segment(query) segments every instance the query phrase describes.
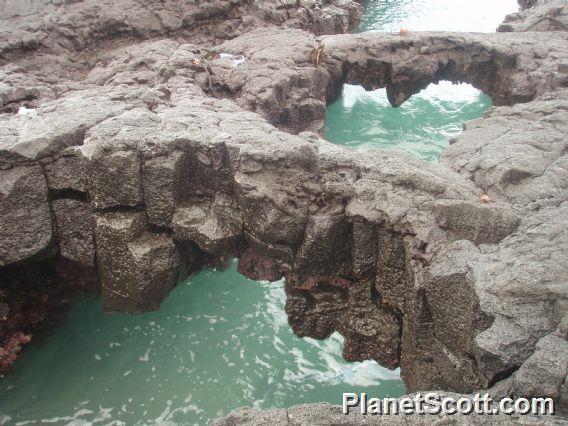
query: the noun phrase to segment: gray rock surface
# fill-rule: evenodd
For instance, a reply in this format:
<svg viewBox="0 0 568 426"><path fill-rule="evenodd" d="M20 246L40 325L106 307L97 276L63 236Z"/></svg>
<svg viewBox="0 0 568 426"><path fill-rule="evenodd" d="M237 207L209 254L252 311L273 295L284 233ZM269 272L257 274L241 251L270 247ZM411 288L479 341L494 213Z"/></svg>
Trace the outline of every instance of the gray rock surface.
<svg viewBox="0 0 568 426"><path fill-rule="evenodd" d="M53 240L52 223L48 198L46 180L39 165L25 166L0 171L0 267L17 262L35 259L49 254Z"/></svg>
<svg viewBox="0 0 568 426"><path fill-rule="evenodd" d="M337 35L323 37L326 67L331 75L334 87L338 90L343 83L358 84L370 90L386 86L389 100L393 106L398 106L431 83L446 80L456 83L467 82L491 96L495 105L509 105L520 102L526 102L549 91L568 87L568 69L565 65L568 52L568 32L501 33L489 34L432 33L422 32L403 34L366 33L354 35Z"/></svg>
<svg viewBox="0 0 568 426"><path fill-rule="evenodd" d="M548 0L535 3L530 9L526 9L519 12L507 15L503 23L498 27L497 31L502 32L539 31L568 31L568 3L564 0Z"/></svg>
<svg viewBox="0 0 568 426"><path fill-rule="evenodd" d="M180 265L180 255L172 239L167 235L145 232L146 220L144 212L133 212L131 213L102 213L96 215L95 236L97 251L97 263L102 289L103 308L107 311L116 311L137 313L157 309L163 299L177 282Z"/></svg>
<svg viewBox="0 0 568 426"><path fill-rule="evenodd" d="M0 267L60 257L84 266L96 264L105 310L138 312L156 309L183 273L188 258L196 266L216 256L241 256L239 271L256 279L286 277L286 314L295 333L321 339L338 330L345 338L344 357L350 360L374 359L390 368L400 367L409 391L439 389L464 393L495 387L504 395L536 395L566 401L566 369L564 363L568 298L566 253L568 248L568 67L568 36L564 31L487 34L418 33L315 36L300 29L306 13L313 32L342 32L357 20L360 7L351 2L280 4L252 11L250 2L206 2L181 8L181 2L133 4L128 19L114 5L90 1L30 2L26 8L11 2L0 3L3 17L10 16L10 31L0 34L3 113L0 117ZM431 83L444 79L470 82L492 96L496 105L481 119L470 122L448 148L440 164L428 164L403 152L376 149L360 152L330 144L320 138L326 102L338 94L343 83L361 83L368 89L386 86L392 105L398 105ZM270 422L286 416L288 422L338 421L335 407L313 406L257 415ZM55 18L38 27L39 11ZM23 104L34 108L26 114L11 114ZM243 418L258 416L244 410Z"/></svg>
<svg viewBox="0 0 568 426"><path fill-rule="evenodd" d="M173 227L176 238L183 240L193 241L204 251L211 254L220 254L224 251L231 251L235 249L237 243L243 232L243 219L237 201L230 197L218 192L213 200L191 200L191 205L187 207L180 206L175 211L172 222Z"/></svg>
<svg viewBox="0 0 568 426"><path fill-rule="evenodd" d="M62 257L89 267L94 267L95 248L93 235L94 217L89 204L86 201L69 198L56 199L52 201L52 206L54 218L56 226L57 238L59 242L59 250Z"/></svg>
<svg viewBox="0 0 568 426"><path fill-rule="evenodd" d="M77 0L1 0L0 8L0 110L17 111L20 104L37 105L43 99L56 97L65 92L76 88L95 63L106 63L115 52L144 40L168 37L211 45L245 34L253 29L275 27L304 29L318 35L346 32L358 26L362 13L362 6L354 0L311 1L259 0L253 2L246 0L211 0L189 3L182 0L172 0L164 2Z"/></svg>
<svg viewBox="0 0 568 426"><path fill-rule="evenodd" d="M217 420L211 424L217 426L233 426L242 425L250 426L273 425L327 425L331 424L368 425L488 425L492 424L505 425L563 425L568 423L563 420L549 417L508 415L495 415L489 420L484 416L474 414L468 415L402 415L396 416L362 415L358 412L352 412L348 415L344 415L340 406L335 406L327 403L297 405L286 409L274 409L263 411L253 410L249 408L240 408L233 411L223 418ZM451 397L458 398L463 396L449 393L439 393L443 397Z"/></svg>
<svg viewBox="0 0 568 426"><path fill-rule="evenodd" d="M518 3L521 10L521 11L532 8L549 4L549 3L553 3L559 1L557 0L517 0ZM566 0L562 0L560 1L564 1Z"/></svg>

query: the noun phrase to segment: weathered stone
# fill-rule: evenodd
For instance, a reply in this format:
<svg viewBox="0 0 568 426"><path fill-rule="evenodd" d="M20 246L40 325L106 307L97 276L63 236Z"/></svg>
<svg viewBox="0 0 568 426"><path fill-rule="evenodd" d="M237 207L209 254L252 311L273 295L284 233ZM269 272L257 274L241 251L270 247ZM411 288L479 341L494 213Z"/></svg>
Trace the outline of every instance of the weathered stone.
<svg viewBox="0 0 568 426"><path fill-rule="evenodd" d="M369 359L375 360L382 365L389 368L398 367L401 330L401 319L389 306L381 304L379 300L373 295L373 280L363 280L348 287L349 306L347 314L339 327L340 332L345 338L343 354L344 358L349 361L361 361Z"/></svg>
<svg viewBox="0 0 568 426"><path fill-rule="evenodd" d="M497 316L490 328L477 335L475 339L476 353L476 357L483 368L482 374L487 385L497 377L505 375L518 368L522 363L526 354L531 352L535 343L533 338L525 332L525 330L503 316Z"/></svg>
<svg viewBox="0 0 568 426"><path fill-rule="evenodd" d="M348 276L350 272L349 231L349 226L344 215L340 214L328 214L313 216L308 218L304 239L301 244L295 257L294 268L296 273L305 275L326 276Z"/></svg>
<svg viewBox="0 0 568 426"><path fill-rule="evenodd" d="M545 336L537 343L535 352L527 359L513 377L513 387L515 395L526 397L549 397L559 401L561 394L561 389L568 374L568 340L554 336Z"/></svg>
<svg viewBox="0 0 568 426"><path fill-rule="evenodd" d="M521 5L525 10L515 13L507 15L504 21L499 26L497 31L502 32L537 31L568 31L568 9L564 1L560 0L521 0Z"/></svg>
<svg viewBox="0 0 568 426"><path fill-rule="evenodd" d="M97 248L97 262L102 290L103 307L105 311L140 312L157 309L177 280L178 269L180 264L178 252L171 238L163 235L148 235L144 233L146 221L144 213L107 213L96 215L96 226L95 233Z"/></svg>
<svg viewBox="0 0 568 426"><path fill-rule="evenodd" d="M62 98L43 105L37 109L35 114L17 115L12 120L18 128L17 135L4 134L0 142L0 158L7 157L13 159L12 164L24 161L37 160L58 154L69 147L81 145L88 129L100 122L119 113L128 107L125 103L111 99L104 90L100 91L83 90L72 93Z"/></svg>
<svg viewBox="0 0 568 426"><path fill-rule="evenodd" d="M22 166L7 170L0 170L0 267L21 261L29 261L39 257L48 256L53 239L51 216L48 201L48 190L44 175L40 166L34 166L26 167Z"/></svg>
<svg viewBox="0 0 568 426"><path fill-rule="evenodd" d="M262 139L268 150L252 144L235 144L230 151L235 172L234 179L237 199L243 210L245 230L259 240L274 244L295 245L301 241L307 221L307 204L304 197L296 197L291 194L303 194L302 184L305 179L298 179L298 173L304 174L315 159L314 148L305 139L288 137L285 143L277 137L272 135ZM249 140L249 135L244 133L241 140ZM283 170L280 165L288 166Z"/></svg>
<svg viewBox="0 0 568 426"><path fill-rule="evenodd" d="M138 310L137 301L130 293L139 285L134 281L135 267L131 261L127 245L141 236L146 226L146 219L144 213L136 212L134 213L108 213L96 215L95 232L95 238L97 250L97 263L101 287L103 306L106 311L134 311Z"/></svg>
<svg viewBox="0 0 568 426"><path fill-rule="evenodd" d="M84 201L73 199L57 199L52 202L52 206L57 230L57 238L59 242L59 248L61 255L65 258L82 264L89 267L94 266L94 261L95 251L93 230L94 228L94 216L88 203Z"/></svg>
<svg viewBox="0 0 568 426"><path fill-rule="evenodd" d="M309 59L312 51L318 45L314 35L298 30L287 31L262 29L225 42L217 48L219 52L227 52L237 55L244 55L245 61L237 66L225 66L222 58L212 61L211 65L214 93L219 95L228 93L241 107L257 112L278 128L296 133L306 130L320 132L325 118L325 103L329 82L329 74L322 68L313 66ZM259 36L266 42L258 45Z"/></svg>
<svg viewBox="0 0 568 426"><path fill-rule="evenodd" d="M340 329L341 325L347 321L348 308L347 291L339 287L321 286L318 291L300 290L296 287L293 280L287 277L285 289L287 296L285 307L285 311L288 317L288 322L292 329L298 336L303 337L307 336L318 339L326 339L335 331Z"/></svg>
<svg viewBox="0 0 568 426"><path fill-rule="evenodd" d="M252 423L250 422L255 422L260 425L277 424L286 424L288 421L288 416L287 409L275 409L268 412L255 412L247 407L235 409L224 418L216 420L212 424L216 426L231 426Z"/></svg>
<svg viewBox="0 0 568 426"><path fill-rule="evenodd" d="M376 271L378 255L377 257L378 242L377 231L375 226L361 218L352 218L352 247L351 260L354 278L361 278L375 275Z"/></svg>
<svg viewBox="0 0 568 426"><path fill-rule="evenodd" d="M269 257L266 256L259 253L254 249L249 249L240 255L238 265L238 272L253 280L277 281L281 279L283 275L278 264Z"/></svg>
<svg viewBox="0 0 568 426"><path fill-rule="evenodd" d="M143 195L149 222L161 226L166 226L170 225L175 209L175 187L176 171L179 171L179 161L182 153L174 153L166 157L160 157L149 160L145 162L142 168L142 177Z"/></svg>
<svg viewBox="0 0 568 426"><path fill-rule="evenodd" d="M558 416L503 414L490 415L492 420L488 420L487 415L480 415L474 411L466 415L460 414L451 415L443 414L436 415L415 413L406 415L362 415L358 409L351 409L347 415L342 413L342 406L326 403L296 405L285 409L256 410L246 407L241 407L231 412L226 416L213 421L213 426L234 426L238 425L257 426L272 424L285 425L323 425L327 424L370 425L402 425L406 426L419 425L479 425L496 424L509 426L520 425L565 425L566 421ZM468 399L474 404L474 396L445 392L438 392L441 399L451 398L456 401L462 398ZM410 394L404 396L413 400L418 394ZM369 395L368 398L379 397Z"/></svg>
<svg viewBox="0 0 568 426"><path fill-rule="evenodd" d="M178 34L187 41L215 45L258 28L268 31L267 27L298 28L317 34L344 32L357 26L362 16L362 7L358 2L351 0L314 1L309 4L294 3L287 7L281 8L278 0L262 0L254 4L242 0L206 2L201 4L188 4L181 0L155 4L126 0L104 5L94 0L75 1L71 0L43 3L33 0L22 6L17 1L9 0L5 8L0 8L0 56L12 59L21 66L0 76L0 110L17 112L19 105L34 106L46 99L53 98L77 86L77 82L84 77L85 61L90 68L97 64L104 65L123 49L114 49L120 40L128 40L165 37L169 34ZM138 82L153 83L152 74L147 68L154 68L151 59L136 54L136 62L144 65L136 69L124 63L118 73L96 73L106 82L129 83ZM173 67L179 66L179 62L173 61L168 68L155 67L162 72L157 81L167 80ZM82 52L88 45L90 55L87 59ZM199 79L207 79L206 72L200 72ZM319 113L325 112L319 103ZM129 10L128 17L123 13Z"/></svg>
<svg viewBox="0 0 568 426"><path fill-rule="evenodd" d="M470 250L470 243L459 242L450 246L431 261L431 265L425 271L422 285L425 290L426 300L432 321L434 335L443 345L453 352L472 353L472 342L478 332L486 328L488 324L480 315L477 297L475 292L474 281L471 271L471 263L476 261L475 253Z"/></svg>
<svg viewBox="0 0 568 426"><path fill-rule="evenodd" d="M407 270L407 257L404 242L401 236L391 233L384 229L379 229L376 234L377 238L377 245L376 270L374 289L377 293L376 297L379 299L381 304L400 313L404 313L404 305L406 297L409 278L409 274Z"/></svg>
<svg viewBox="0 0 568 426"><path fill-rule="evenodd" d="M89 262L88 223L68 214L69 207L81 218L96 210L96 255L105 309L137 312L156 308L174 282L181 261L175 244L194 248L197 265L227 253L243 256L241 269L251 276L275 278L286 274L287 312L292 328L298 335L325 338L335 331L345 335L345 356L350 359L375 359L392 368L400 366L408 389L451 389L466 393L497 383L503 394L514 385L513 371L518 370L517 392L561 386L560 373L537 345L549 338L564 339L568 239L567 118L568 53L566 32L493 34L416 33L340 35L320 39L297 29L250 29L276 26L342 32L357 19L358 6L349 0L285 2L262 0L260 9L250 2L148 3L123 0L104 9L95 1L70 2L65 0L43 5L40 12L51 18L38 27L40 8L25 16L19 7L10 6L4 32L0 31L0 103L3 111L15 111L22 103L33 110L24 115L0 115L0 187L8 195L0 200L1 219L14 227L0 234L8 243L9 262L32 262L51 247L50 209L55 214L60 257ZM322 130L325 103L335 98L345 82L362 84L367 88L386 87L392 105L398 105L429 84L443 79L470 82L491 96L498 107L466 126L447 150L440 164L428 164L408 154L384 150L356 151L330 144L315 135ZM321 406L311 416L306 409L286 412L291 418L317 420ZM547 378L543 384L524 370L541 366ZM44 166L51 193L47 189L38 161ZM211 40L218 44L214 52L202 45ZM306 129L315 131L294 136L280 131L299 132ZM174 31L176 40L158 39ZM80 164L89 172L86 186ZM116 12L129 9L129 20ZM328 409L324 419L337 419ZM139 44L137 37L152 38Z"/></svg>
<svg viewBox="0 0 568 426"><path fill-rule="evenodd" d="M229 174L229 159L225 142L228 138L229 134L222 132L216 132L216 134L208 135L207 139L201 141L196 145L185 151L183 156L179 161L181 171L176 177L176 199L181 202L187 201L193 197L202 197L207 196L212 197L217 193L231 193L231 178Z"/></svg>
<svg viewBox="0 0 568 426"><path fill-rule="evenodd" d="M81 192L87 192L87 172L85 169L85 164L80 156L75 155L73 156L64 156L44 165L45 174L47 179L48 186L50 190L59 191L64 191L69 190Z"/></svg>
<svg viewBox="0 0 568 426"><path fill-rule="evenodd" d="M560 398L557 404L558 410L561 413L568 413L568 378L565 378L564 382L560 390Z"/></svg>
<svg viewBox="0 0 568 426"><path fill-rule="evenodd" d="M331 73L333 87L340 88L342 83L361 84L368 90L386 87L389 101L394 106L399 106L412 96L432 83L444 80L455 82L467 82L491 96L495 105L510 105L517 102L526 102L549 91L565 87L568 76L565 71L560 71L558 58L565 58L568 54L568 32L544 33L521 33L469 34L417 32L405 35L370 33L354 35L336 35L324 37L326 69ZM547 50L542 52L532 46L547 45Z"/></svg>
<svg viewBox="0 0 568 426"><path fill-rule="evenodd" d="M496 243L500 241L515 230L518 224L519 220L517 216L508 205L484 205L480 203L475 203L455 200L448 200L435 203L434 209L437 224L448 233L449 238L453 240L466 239L475 242L476 244L487 243Z"/></svg>
<svg viewBox="0 0 568 426"><path fill-rule="evenodd" d="M216 254L223 250L228 251L236 249L236 244L243 231L243 223L238 205L235 200L219 192L213 200L207 199L200 200L196 199L187 207L177 207L173 217L172 224L176 239L194 241L203 250L211 254Z"/></svg>
<svg viewBox="0 0 568 426"><path fill-rule="evenodd" d="M178 250L171 237L164 235L146 235L128 244L128 249L135 271L134 280L135 286L129 296L129 300L137 303L135 311L137 312L158 309L163 301L177 282L179 275L180 262Z"/></svg>
<svg viewBox="0 0 568 426"><path fill-rule="evenodd" d="M117 151L94 161L89 164L89 192L97 209L103 209L118 206L136 206L142 203L141 179L140 170L140 160L137 152L127 151Z"/></svg>
<svg viewBox="0 0 568 426"><path fill-rule="evenodd" d="M518 104L510 108L496 108L488 111L484 120L476 126L469 126L443 154L442 161L460 173L470 178L481 188L485 189L492 200L503 199L521 205L531 204L535 207L539 205L554 204L563 199L567 191L568 174L563 166L567 160L565 153L568 146L566 115L568 104L568 91L564 90L545 95L528 104Z"/></svg>

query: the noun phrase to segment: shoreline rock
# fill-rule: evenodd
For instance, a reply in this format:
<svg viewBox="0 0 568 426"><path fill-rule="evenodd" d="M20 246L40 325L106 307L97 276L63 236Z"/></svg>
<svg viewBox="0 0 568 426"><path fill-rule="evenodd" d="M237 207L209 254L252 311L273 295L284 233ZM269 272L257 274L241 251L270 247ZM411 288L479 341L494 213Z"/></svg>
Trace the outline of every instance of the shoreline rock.
<svg viewBox="0 0 568 426"><path fill-rule="evenodd" d="M141 312L155 309L184 272L219 257L240 257L239 271L254 279L285 276L289 324L298 335L323 339L338 330L345 338L344 357L349 360L374 359L389 368L400 367L409 391L439 389L467 394L479 389L506 388L506 395L550 396L565 405L568 367L555 362L564 356L568 313L568 266L564 260L568 247L568 177L565 170L568 157L568 34L562 31L485 34L434 33L333 35L318 37L298 29L278 29L266 18L267 29L248 32L215 46L198 44L196 39L131 40L131 46L96 53L80 75L63 84L60 71L51 76L59 46L44 54L32 44L6 42L2 72L3 113L0 119L0 213L0 280L12 280L12 269L60 258L96 272L87 277L100 284L103 303L108 311ZM320 138L327 102L335 97L344 83L361 83L368 89L386 86L392 105L398 105L423 88L442 79L468 81L492 95L497 105L481 119L466 123L464 132L452 141L439 165L429 164L403 152L378 149L361 152L334 145ZM359 6L349 1L333 3L342 22L356 22ZM39 79L46 85L34 95L18 90ZM153 34L154 19L143 19L137 32ZM34 113L10 114L25 103ZM313 49L323 49L323 58L313 62ZM75 2L71 10L80 10L93 2ZM220 53L244 56L238 64ZM109 24L105 14L90 27ZM545 372L543 381L532 373L535 367ZM76 64L77 57L71 54L62 64ZM132 16L146 16L144 7ZM37 71L26 73L33 63Z"/></svg>

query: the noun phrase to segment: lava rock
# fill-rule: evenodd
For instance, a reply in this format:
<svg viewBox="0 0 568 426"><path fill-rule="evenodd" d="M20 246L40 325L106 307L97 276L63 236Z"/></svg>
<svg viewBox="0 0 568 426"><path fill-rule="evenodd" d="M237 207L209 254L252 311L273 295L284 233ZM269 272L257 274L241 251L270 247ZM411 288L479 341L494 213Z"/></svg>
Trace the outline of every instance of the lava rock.
<svg viewBox="0 0 568 426"><path fill-rule="evenodd" d="M21 166L6 170L0 170L0 267L17 262L34 260L50 255L52 251L53 235L51 215L48 200L48 191L46 182L41 166Z"/></svg>

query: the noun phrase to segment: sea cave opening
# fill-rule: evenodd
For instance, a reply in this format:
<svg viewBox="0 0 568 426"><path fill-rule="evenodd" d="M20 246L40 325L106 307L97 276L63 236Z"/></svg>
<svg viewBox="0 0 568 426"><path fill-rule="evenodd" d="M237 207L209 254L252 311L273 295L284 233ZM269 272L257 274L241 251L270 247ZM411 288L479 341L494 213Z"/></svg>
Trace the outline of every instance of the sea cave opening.
<svg viewBox="0 0 568 426"><path fill-rule="evenodd" d="M259 409L282 408L301 403L321 402L340 403L341 392L365 392L386 397L398 397L406 392L398 370L391 371L372 361L348 363L342 358L343 338L337 333L322 341L298 337L293 334L284 311L285 295L283 279L275 282L250 280L237 272L237 260L232 260L222 269L207 268L189 277L175 288L158 311L137 315L102 313L99 296L84 298L76 304L64 323L41 343L33 343L15 366L14 370L0 383L2 422L48 421L53 422L97 422L111 419L131 423L144 419L149 422L176 424L205 424L239 406L252 406Z"/></svg>
<svg viewBox="0 0 568 426"><path fill-rule="evenodd" d="M437 84L432 84L409 99L399 108L392 107L387 99L386 88L367 92L360 86L344 84L340 97L327 105L324 138L336 144L362 149L379 148L395 148L402 149L429 162L437 162L448 143L449 139L460 133L464 122L480 117L492 104L491 98L467 83L453 84L448 81L441 81ZM368 0L363 2L365 13L355 33L375 32L391 33L429 31L464 31L493 33L505 16L518 7L516 0L505 0L498 2L487 0L472 2L465 0L457 0L450 2L443 0Z"/></svg>
<svg viewBox="0 0 568 426"><path fill-rule="evenodd" d="M453 84L448 81L442 81L437 84L431 84L425 89L410 98L398 108L392 107L387 98L386 89L367 91L361 86L345 84L339 98L327 106L324 135L327 140L337 144L359 149L386 148L401 149L429 162L437 162L448 145L448 141L460 133L464 122L481 117L492 105L491 98L467 83Z"/></svg>

